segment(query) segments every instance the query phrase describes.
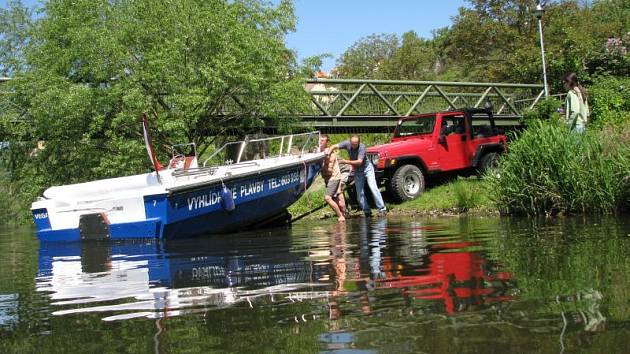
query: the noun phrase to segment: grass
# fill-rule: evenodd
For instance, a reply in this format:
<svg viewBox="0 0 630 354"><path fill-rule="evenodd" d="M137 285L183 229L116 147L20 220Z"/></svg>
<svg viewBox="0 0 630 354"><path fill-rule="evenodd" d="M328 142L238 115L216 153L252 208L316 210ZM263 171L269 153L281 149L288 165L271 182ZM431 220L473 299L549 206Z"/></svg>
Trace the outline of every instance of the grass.
<svg viewBox="0 0 630 354"><path fill-rule="evenodd" d="M437 213L462 213L466 212L477 213L496 213L496 208L494 203L490 198L490 194L488 188L488 184L485 180L475 177L465 178L461 178L426 190L419 198L396 205L391 205L391 209L393 213L422 213L426 214Z"/></svg>
<svg viewBox="0 0 630 354"><path fill-rule="evenodd" d="M287 209L294 219L303 215L324 204L325 186L322 178L318 176L313 184L299 200ZM333 212L329 207L324 207L306 217L308 219L321 218L328 212Z"/></svg>
<svg viewBox="0 0 630 354"><path fill-rule="evenodd" d="M398 204L386 203L391 215L426 214L457 214L466 212L471 213L480 213L485 214L498 212L493 202L489 196L488 184L485 180L475 177L462 178L428 189L417 199ZM296 218L324 204L324 186L322 181L319 177L302 198L289 208L289 212ZM303 218L309 220L318 219L332 215L332 210L327 205Z"/></svg>

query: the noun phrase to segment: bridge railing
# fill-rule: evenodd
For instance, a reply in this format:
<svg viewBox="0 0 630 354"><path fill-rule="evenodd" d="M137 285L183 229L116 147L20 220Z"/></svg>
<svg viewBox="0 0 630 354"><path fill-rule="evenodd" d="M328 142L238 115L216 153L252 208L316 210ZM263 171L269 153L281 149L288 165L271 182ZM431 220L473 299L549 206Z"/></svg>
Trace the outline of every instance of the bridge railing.
<svg viewBox="0 0 630 354"><path fill-rule="evenodd" d="M304 87L311 97L310 109L300 114L305 125L311 128L323 128L331 130L346 128L365 128L373 131L390 129L400 117L424 113L469 107L484 107L489 101L500 125L510 125L519 124L518 120L528 108L533 108L543 98L544 88L542 84L489 83L463 82L386 80L346 79L310 79L305 81ZM228 103L223 108L224 114L230 114L233 109L238 111L239 107L233 106ZM7 82L10 78L0 77L0 83ZM7 107L1 107L3 100L0 100L0 110L7 112ZM233 105L240 105L238 98L234 97ZM0 94L8 94L0 89Z"/></svg>
<svg viewBox="0 0 630 354"><path fill-rule="evenodd" d="M382 80L340 79L309 79L305 85L305 89L311 96L312 103L311 112L305 112L304 116L337 118L357 116L400 117L429 112L470 107L483 107L487 101L491 103L495 114L520 117L526 109L534 107L543 96L544 88L541 84L486 83L463 82Z"/></svg>

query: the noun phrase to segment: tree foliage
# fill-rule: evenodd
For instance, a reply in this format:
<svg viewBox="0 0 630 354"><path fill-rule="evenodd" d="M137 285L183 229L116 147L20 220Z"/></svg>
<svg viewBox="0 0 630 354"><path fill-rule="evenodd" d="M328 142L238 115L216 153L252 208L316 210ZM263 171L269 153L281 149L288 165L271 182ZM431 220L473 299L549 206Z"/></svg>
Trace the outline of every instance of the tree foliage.
<svg viewBox="0 0 630 354"><path fill-rule="evenodd" d="M608 125L619 126L626 126L630 119L630 77L603 76L596 79L589 88L589 98L593 124L603 128Z"/></svg>
<svg viewBox="0 0 630 354"><path fill-rule="evenodd" d="M339 60L336 70L338 75L345 78L360 78L371 79L379 77L383 64L391 59L398 47L399 41L396 35L381 34L379 35L373 35L360 39L345 52L344 52Z"/></svg>
<svg viewBox="0 0 630 354"><path fill-rule="evenodd" d="M412 30L403 34L401 45L396 50L389 60L384 63L382 72L384 77L395 78L402 80L428 80L436 77L436 69L439 69L436 56L435 51L431 42L420 37Z"/></svg>
<svg viewBox="0 0 630 354"><path fill-rule="evenodd" d="M7 9L0 8L0 76L9 77L26 69L26 63L24 54L24 50L29 42L31 29L33 24L32 21L33 14L32 10L23 6L20 1L11 0L7 4Z"/></svg>
<svg viewBox="0 0 630 354"><path fill-rule="evenodd" d="M103 0L52 0L44 3L37 17L16 1L0 13L2 60L1 71L15 78L1 88L11 93L1 96L3 111L0 115L0 141L10 141L12 153L2 159L11 179L29 185L29 194L36 195L44 187L145 171L150 167L144 150L139 114L144 111L149 114L159 154L164 160L169 157L168 144L195 142L200 152L217 144L215 138L225 139L228 134L240 134L272 125L288 130L294 120L286 117L307 107L308 99L303 89L294 53L287 49L284 42L285 34L293 30L296 21L290 1L281 1L275 6L259 0L160 1L138 0L109 1ZM36 150L36 141L46 142Z"/></svg>
<svg viewBox="0 0 630 354"><path fill-rule="evenodd" d="M388 69L379 70L378 75L368 72L364 77L368 78L377 76L383 79L405 79L535 83L542 82L542 66L537 21L533 15L537 0L469 0L467 6L460 8L450 27L435 31L431 39L420 38L412 32L405 33L400 41L396 35L376 35L360 40L346 51L338 61L339 77L356 77L367 72L361 66L374 60L357 60L357 58L379 58L379 66ZM630 40L630 3L626 0L597 0L590 2L562 1L547 2L542 20L549 82L554 92L562 92L562 77L569 72L576 72L587 84L600 75L629 76L630 58L628 51ZM371 39L388 37L388 43L397 45L383 57L380 42Z"/></svg>

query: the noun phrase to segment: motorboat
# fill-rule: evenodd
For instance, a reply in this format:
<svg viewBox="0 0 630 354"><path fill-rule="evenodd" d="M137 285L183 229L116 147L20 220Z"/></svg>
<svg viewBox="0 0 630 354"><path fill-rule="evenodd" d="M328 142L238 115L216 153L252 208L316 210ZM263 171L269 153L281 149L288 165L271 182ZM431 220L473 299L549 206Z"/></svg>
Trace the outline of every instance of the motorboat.
<svg viewBox="0 0 630 354"><path fill-rule="evenodd" d="M321 168L325 153L318 151L319 132L257 138L227 143L206 156L200 164L195 144L185 144L172 147L172 156L168 165L162 166L156 158L145 117L144 124L145 140L150 159L154 167L154 172L116 178L110 178L83 183L50 187L33 203L31 208L39 239L43 241L76 241L89 239L172 238L188 237L202 234L225 233L249 228L274 219L287 217L286 209L301 197L313 182Z"/></svg>

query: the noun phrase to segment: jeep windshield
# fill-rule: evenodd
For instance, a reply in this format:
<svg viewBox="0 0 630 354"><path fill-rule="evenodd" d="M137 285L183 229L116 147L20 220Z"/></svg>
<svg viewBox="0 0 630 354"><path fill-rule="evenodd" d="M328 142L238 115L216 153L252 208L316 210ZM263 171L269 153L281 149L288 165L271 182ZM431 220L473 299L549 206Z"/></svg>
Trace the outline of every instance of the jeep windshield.
<svg viewBox="0 0 630 354"><path fill-rule="evenodd" d="M423 117L410 119L401 120L396 129L394 136L397 137L403 137L407 136L429 134L433 132L436 118L435 116L427 116Z"/></svg>

